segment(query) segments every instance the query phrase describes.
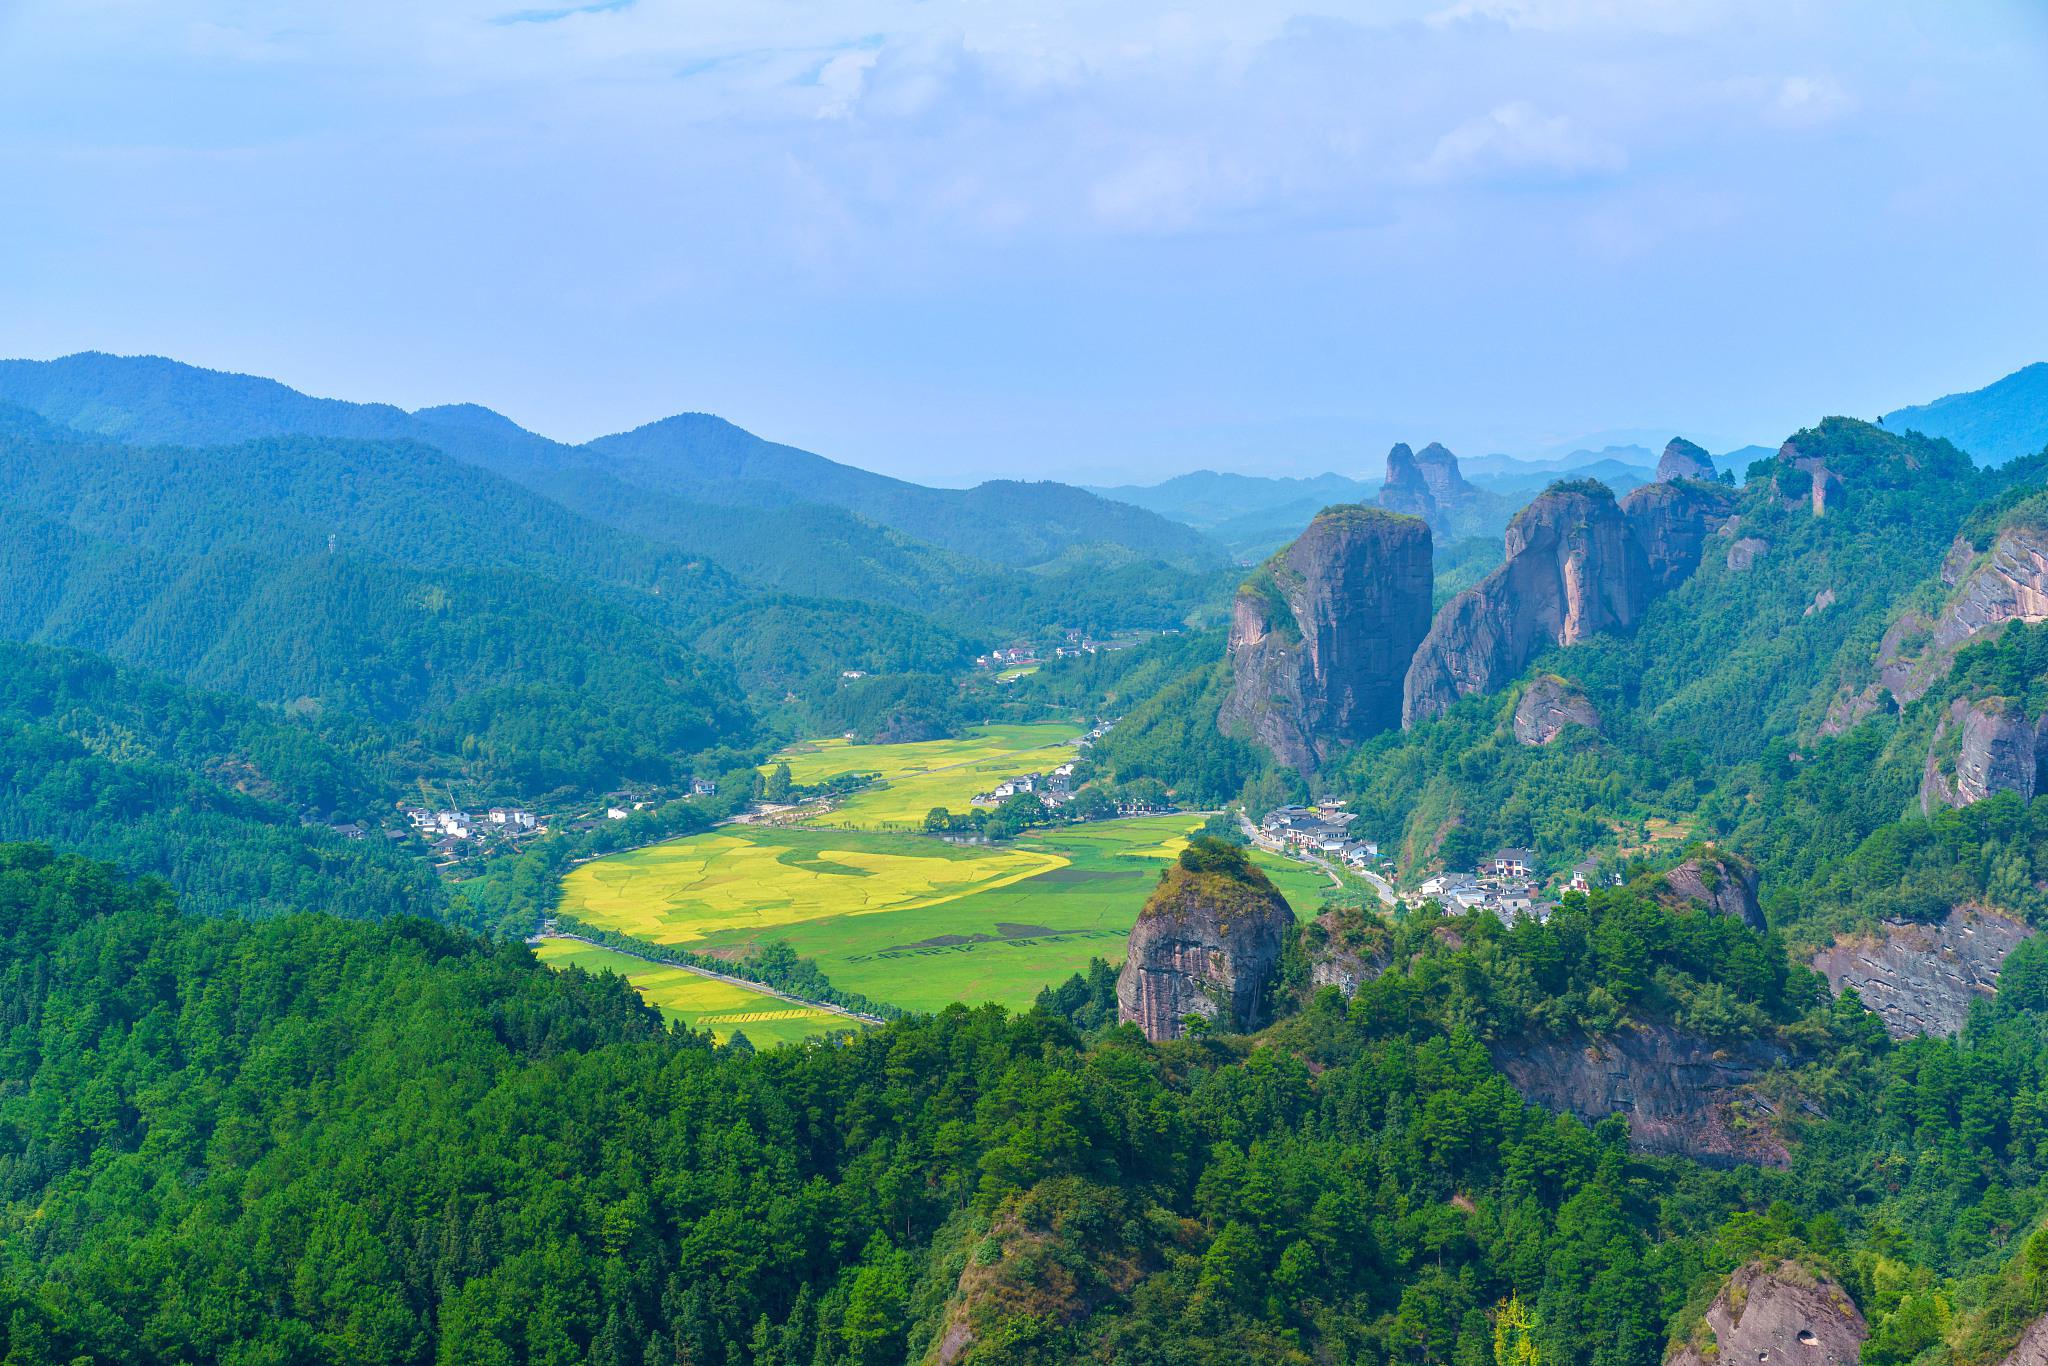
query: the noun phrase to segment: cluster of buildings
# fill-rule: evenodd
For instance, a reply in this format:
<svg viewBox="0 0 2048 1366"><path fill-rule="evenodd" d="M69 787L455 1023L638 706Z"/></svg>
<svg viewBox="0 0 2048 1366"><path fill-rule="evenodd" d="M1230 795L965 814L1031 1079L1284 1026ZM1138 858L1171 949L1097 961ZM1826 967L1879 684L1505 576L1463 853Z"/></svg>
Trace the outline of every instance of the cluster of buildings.
<svg viewBox="0 0 2048 1366"><path fill-rule="evenodd" d="M1314 807L1288 806L1271 811L1261 822L1262 842L1279 850L1363 869L1377 862L1381 854L1376 841L1352 839L1348 830L1352 818L1341 802L1326 800Z"/></svg>
<svg viewBox="0 0 2048 1366"><path fill-rule="evenodd" d="M546 828L534 812L522 808L494 807L480 816L455 809L433 810L413 806L403 811L408 826L431 844L437 854L450 859L462 857L464 843L495 839L516 840L523 836L542 832Z"/></svg>
<svg viewBox="0 0 2048 1366"><path fill-rule="evenodd" d="M985 792L975 794L970 800L974 807L995 807L1014 795L1035 793L1048 807L1059 807L1072 797L1072 778L1078 761L1067 761L1046 774L1032 773L1004 779Z"/></svg>
<svg viewBox="0 0 2048 1366"><path fill-rule="evenodd" d="M1436 901L1447 909L1466 911L1489 908L1510 925L1525 917L1545 922L1555 908L1555 902L1544 895L1538 883L1535 855L1529 850L1509 847L1497 851L1474 872L1442 872L1424 881L1418 890L1423 899ZM1589 859L1574 870L1569 886L1584 891L1590 884L1595 864Z"/></svg>

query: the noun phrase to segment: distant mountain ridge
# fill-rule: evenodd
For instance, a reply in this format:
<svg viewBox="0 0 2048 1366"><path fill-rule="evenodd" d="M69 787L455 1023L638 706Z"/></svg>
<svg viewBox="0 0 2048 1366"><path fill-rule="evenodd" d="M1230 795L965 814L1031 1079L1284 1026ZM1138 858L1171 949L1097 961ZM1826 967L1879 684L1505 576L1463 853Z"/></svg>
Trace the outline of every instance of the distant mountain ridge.
<svg viewBox="0 0 2048 1366"><path fill-rule="evenodd" d="M1998 465L2048 449L2048 362L2035 362L1978 390L1945 396L1925 404L1905 407L1886 414L1880 421L1887 429L1900 432L1917 431L1926 436L1946 438L1981 464Z"/></svg>
<svg viewBox="0 0 2048 1366"><path fill-rule="evenodd" d="M83 353L50 361L0 361L0 399L87 434L128 444L204 446L287 435L418 441L537 489L579 511L602 518L631 499L624 490L642 490L711 507L773 507L809 502L841 510L956 553L1015 567L1047 566L1082 551L1100 551L1117 560L1156 559L1188 569L1214 568L1225 560L1220 548L1186 525L1061 484L995 481L964 490L927 488L766 440L709 414L682 414L576 447L545 438L478 404L451 404L409 413L392 405L314 398L271 379L207 370L163 358Z"/></svg>

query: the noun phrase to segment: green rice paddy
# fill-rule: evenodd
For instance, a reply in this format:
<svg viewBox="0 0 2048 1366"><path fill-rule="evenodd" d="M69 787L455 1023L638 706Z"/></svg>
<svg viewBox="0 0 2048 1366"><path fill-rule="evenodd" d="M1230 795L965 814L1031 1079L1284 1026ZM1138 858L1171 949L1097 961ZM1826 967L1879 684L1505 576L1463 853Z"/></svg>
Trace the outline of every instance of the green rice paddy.
<svg viewBox="0 0 2048 1366"><path fill-rule="evenodd" d="M769 939L786 939L799 954L814 959L837 986L907 1008L933 1011L955 1001L1026 1007L1041 988L1084 968L1092 957L1121 960L1125 938L1164 862L1175 856L1203 817L1183 813L1040 830L1002 846L958 846L933 837L871 830L737 825L592 862L571 872L560 905L581 920L646 940L735 957ZM1303 919L1315 913L1331 885L1325 876L1298 863L1257 852L1254 857ZM848 747L903 750L909 746Z"/></svg>

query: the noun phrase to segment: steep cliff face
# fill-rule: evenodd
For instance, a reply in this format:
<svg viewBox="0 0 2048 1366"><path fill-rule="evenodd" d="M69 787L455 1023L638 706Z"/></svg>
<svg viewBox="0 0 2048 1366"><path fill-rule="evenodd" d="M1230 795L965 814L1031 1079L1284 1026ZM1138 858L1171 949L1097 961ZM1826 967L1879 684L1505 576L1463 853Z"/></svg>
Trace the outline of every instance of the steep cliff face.
<svg viewBox="0 0 2048 1366"><path fill-rule="evenodd" d="M1656 470L1656 479L1660 482L1687 480L1713 481L1716 477L1716 471L1710 456L1703 448L1683 438L1675 437L1670 441L1662 454Z"/></svg>
<svg viewBox="0 0 2048 1366"><path fill-rule="evenodd" d="M1851 986L1896 1039L1923 1034L1951 1037L1961 1029L1972 1001L1994 994L2000 969L2008 954L2033 933L2024 923L1998 910L1958 905L1938 924L1887 920L1877 933L1842 937L1814 957L1811 965L1824 975L1837 996Z"/></svg>
<svg viewBox="0 0 2048 1366"><path fill-rule="evenodd" d="M1641 547L1609 490L1588 481L1553 486L1514 518L1506 533L1506 561L1479 584L1456 597L1438 614L1409 668L1404 691L1403 724L1412 725L1438 716L1461 696L1494 691L1518 674L1535 654L1552 645L1570 645L1596 632L1628 629L1635 624L1651 594L1652 578Z"/></svg>
<svg viewBox="0 0 2048 1366"><path fill-rule="evenodd" d="M1312 772L1335 744L1351 742L1400 724L1403 679L1414 652L1427 630L1433 581L1431 532L1418 518L1356 506L1325 510L1296 541L1255 573L1235 597L1228 651L1233 686L1217 717L1223 731L1250 737L1302 772Z"/></svg>
<svg viewBox="0 0 2048 1366"><path fill-rule="evenodd" d="M1294 915L1266 876L1251 866L1238 873L1194 871L1178 863L1170 868L1147 902L1129 936L1117 988L1120 1021L1138 1024L1149 1040L1160 1041L1182 1037L1185 1016L1201 1015L1223 1030L1241 1033L1262 1027L1269 1017L1271 984Z"/></svg>
<svg viewBox="0 0 2048 1366"><path fill-rule="evenodd" d="M1633 1146L1644 1152L1688 1156L1710 1165L1785 1165L1789 1153L1770 1125L1772 1106L1751 1086L1758 1076L1787 1057L1783 1050L1758 1040L1721 1044L1670 1026L1630 1027L1602 1037L1580 1034L1529 1036L1500 1041L1492 1046L1494 1060L1525 1097L1554 1111L1572 1113L1590 1124L1617 1112L1629 1116Z"/></svg>
<svg viewBox="0 0 2048 1366"><path fill-rule="evenodd" d="M1710 1342L1690 1341L1667 1361L1667 1366L1732 1366L1736 1363L1797 1363L1801 1366L1856 1366L1869 1331L1863 1316L1839 1284L1794 1262L1752 1262L1733 1273L1705 1315Z"/></svg>
<svg viewBox="0 0 2048 1366"><path fill-rule="evenodd" d="M1395 443L1387 455L1382 488L1378 496L1380 506L1387 510L1428 520L1436 511L1435 497L1411 447L1404 443Z"/></svg>
<svg viewBox="0 0 2048 1366"><path fill-rule="evenodd" d="M1464 478L1454 454L1439 443L1431 443L1418 453L1400 442L1389 450L1379 504L1384 509L1424 519L1439 536L1449 539L1482 534L1497 534L1509 510L1509 504L1499 495L1471 484Z"/></svg>
<svg viewBox="0 0 2048 1366"><path fill-rule="evenodd" d="M1663 875L1662 886L1669 895L1717 913L1733 916L1757 931L1767 927L1757 897L1758 875L1754 865L1739 856L1709 849L1678 864Z"/></svg>
<svg viewBox="0 0 2048 1366"><path fill-rule="evenodd" d="M1924 768L1920 796L1923 811L1930 813L1942 806L1961 808L2000 792L2013 792L2025 802L2037 792L2041 757L2041 735L2037 726L2027 721L2017 704L2002 698L1973 699L1957 698L1937 725Z"/></svg>
<svg viewBox="0 0 2048 1366"><path fill-rule="evenodd" d="M1600 729L1600 719L1595 708L1577 687L1557 675L1543 674L1531 681L1518 700L1511 725L1517 742L1527 745L1550 744L1567 726L1577 725L1596 732Z"/></svg>
<svg viewBox="0 0 2048 1366"><path fill-rule="evenodd" d="M1734 490L1717 484L1659 482L1631 491L1619 505L1644 554L1655 594L1666 592L1688 579L1697 570L1708 541L1730 518L1738 496Z"/></svg>

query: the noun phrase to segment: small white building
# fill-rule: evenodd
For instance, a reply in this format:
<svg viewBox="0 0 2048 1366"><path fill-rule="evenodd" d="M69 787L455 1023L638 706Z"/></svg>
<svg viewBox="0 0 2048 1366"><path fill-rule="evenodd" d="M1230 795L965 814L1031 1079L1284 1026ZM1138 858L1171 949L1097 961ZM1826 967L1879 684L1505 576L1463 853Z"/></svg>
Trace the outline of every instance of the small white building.
<svg viewBox="0 0 2048 1366"><path fill-rule="evenodd" d="M611 806L606 809L606 817L610 820L622 820L627 819L630 813L625 809L615 806Z"/></svg>

